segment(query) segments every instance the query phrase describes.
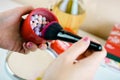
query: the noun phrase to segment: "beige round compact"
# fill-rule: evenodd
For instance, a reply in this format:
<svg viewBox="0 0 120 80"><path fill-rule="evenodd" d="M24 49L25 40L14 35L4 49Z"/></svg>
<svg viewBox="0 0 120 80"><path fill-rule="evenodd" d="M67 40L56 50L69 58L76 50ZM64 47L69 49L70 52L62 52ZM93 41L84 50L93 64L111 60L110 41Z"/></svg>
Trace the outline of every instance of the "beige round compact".
<svg viewBox="0 0 120 80"><path fill-rule="evenodd" d="M54 53L48 52L48 50L37 50L34 52L29 52L31 53L24 55L26 54L23 54L15 52L10 52L6 59L6 66L7 72L12 76L10 77L14 78L14 80L34 80L38 77L42 77L42 76L46 69L51 63L55 58L55 57Z"/></svg>

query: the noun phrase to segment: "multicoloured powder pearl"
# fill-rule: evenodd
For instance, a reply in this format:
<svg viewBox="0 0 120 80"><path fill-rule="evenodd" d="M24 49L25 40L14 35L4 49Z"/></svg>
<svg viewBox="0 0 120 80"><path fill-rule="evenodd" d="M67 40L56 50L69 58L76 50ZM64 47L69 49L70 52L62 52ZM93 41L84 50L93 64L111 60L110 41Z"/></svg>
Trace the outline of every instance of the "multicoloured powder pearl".
<svg viewBox="0 0 120 80"><path fill-rule="evenodd" d="M44 27L45 26L50 22L46 19L47 18L41 15L37 14L36 15L32 15L30 23L31 25L31 27L38 36L41 36L42 35L41 32Z"/></svg>

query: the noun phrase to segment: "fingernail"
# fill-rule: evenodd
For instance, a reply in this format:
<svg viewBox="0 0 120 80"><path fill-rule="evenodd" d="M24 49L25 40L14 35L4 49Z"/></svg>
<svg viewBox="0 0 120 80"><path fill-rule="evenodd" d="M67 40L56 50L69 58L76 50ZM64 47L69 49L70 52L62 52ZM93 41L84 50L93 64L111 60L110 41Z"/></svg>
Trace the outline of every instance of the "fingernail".
<svg viewBox="0 0 120 80"><path fill-rule="evenodd" d="M29 42L27 45L28 48L32 48L33 44L32 42Z"/></svg>
<svg viewBox="0 0 120 80"><path fill-rule="evenodd" d="M45 49L47 48L47 45L43 44L41 44L40 49L44 50Z"/></svg>
<svg viewBox="0 0 120 80"><path fill-rule="evenodd" d="M82 40L86 42L90 41L89 40L89 37L84 37Z"/></svg>

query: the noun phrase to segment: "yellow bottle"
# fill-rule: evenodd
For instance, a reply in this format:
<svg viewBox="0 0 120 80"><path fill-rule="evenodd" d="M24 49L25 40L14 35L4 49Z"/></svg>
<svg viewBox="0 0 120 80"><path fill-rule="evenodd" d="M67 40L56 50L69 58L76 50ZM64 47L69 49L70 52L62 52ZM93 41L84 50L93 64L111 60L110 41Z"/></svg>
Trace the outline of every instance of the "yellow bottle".
<svg viewBox="0 0 120 80"><path fill-rule="evenodd" d="M86 15L85 16L85 11L81 6L78 1L79 0L62 0L56 4L53 8L53 12L57 17L59 21L59 22L62 26L64 28L68 28L72 30L77 33L79 29L81 24L82 24L84 20Z"/></svg>

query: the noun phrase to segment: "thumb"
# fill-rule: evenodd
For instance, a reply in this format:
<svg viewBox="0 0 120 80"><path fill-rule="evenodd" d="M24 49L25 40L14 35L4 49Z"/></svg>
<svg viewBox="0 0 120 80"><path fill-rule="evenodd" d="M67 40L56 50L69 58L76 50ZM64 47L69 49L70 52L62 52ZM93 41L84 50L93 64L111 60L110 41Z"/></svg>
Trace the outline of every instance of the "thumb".
<svg viewBox="0 0 120 80"><path fill-rule="evenodd" d="M16 11L14 12L18 12L16 13L21 16L26 14L33 10L33 7L31 6L21 6L23 7L18 7L14 9Z"/></svg>
<svg viewBox="0 0 120 80"><path fill-rule="evenodd" d="M35 51L37 49L37 45L32 42L27 42L26 44L26 48L31 51Z"/></svg>
<svg viewBox="0 0 120 80"><path fill-rule="evenodd" d="M69 61L73 62L76 58L86 51L90 43L90 38L86 37L83 38L83 39L79 41L74 44L67 50L62 54L68 57L67 58L69 59ZM65 53L66 54L64 54L64 53Z"/></svg>

